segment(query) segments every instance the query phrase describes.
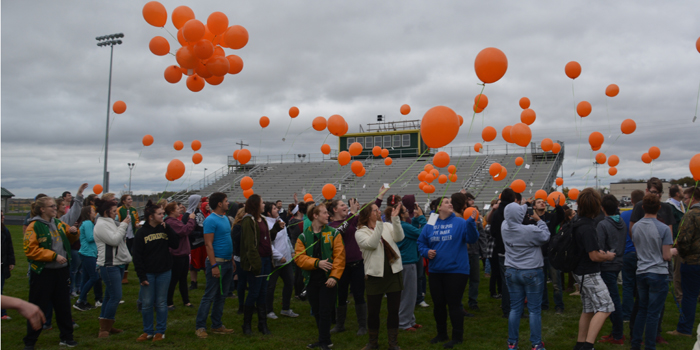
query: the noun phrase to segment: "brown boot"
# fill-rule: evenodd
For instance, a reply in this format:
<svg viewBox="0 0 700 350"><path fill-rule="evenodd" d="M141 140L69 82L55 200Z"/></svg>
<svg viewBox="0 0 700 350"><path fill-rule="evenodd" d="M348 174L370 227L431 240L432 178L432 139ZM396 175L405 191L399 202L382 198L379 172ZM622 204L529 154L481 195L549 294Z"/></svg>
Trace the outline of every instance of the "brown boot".
<svg viewBox="0 0 700 350"><path fill-rule="evenodd" d="M109 331L111 327L114 322L114 320L104 319L106 318L100 318L99 321L100 329L98 334L98 338L105 338L109 337Z"/></svg>
<svg viewBox="0 0 700 350"><path fill-rule="evenodd" d="M122 284L127 284L129 283L128 278L128 271L125 271L123 275Z"/></svg>
<svg viewBox="0 0 700 350"><path fill-rule="evenodd" d="M361 349L363 350L370 350L377 349L379 348L378 343L379 330L368 329L369 341L366 345L366 346Z"/></svg>
<svg viewBox="0 0 700 350"><path fill-rule="evenodd" d="M118 329L113 327L113 325L115 321L112 321L112 324L110 325L109 334L116 334L124 332L122 331L124 330Z"/></svg>
<svg viewBox="0 0 700 350"><path fill-rule="evenodd" d="M388 345L389 345L388 349L391 350L401 350L398 344L398 328L394 328L392 329L388 329Z"/></svg>

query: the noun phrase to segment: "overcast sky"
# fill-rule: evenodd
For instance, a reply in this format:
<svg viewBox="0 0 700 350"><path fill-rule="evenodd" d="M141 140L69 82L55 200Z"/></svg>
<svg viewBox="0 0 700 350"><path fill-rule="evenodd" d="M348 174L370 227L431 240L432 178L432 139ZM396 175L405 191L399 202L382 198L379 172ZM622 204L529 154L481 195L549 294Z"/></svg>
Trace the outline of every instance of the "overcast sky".
<svg viewBox="0 0 700 350"><path fill-rule="evenodd" d="M689 175L688 159L700 151L698 136L700 121L693 123L700 80L700 55L694 45L700 34L697 1L534 2L400 1L263 1L162 2L168 11L167 31L176 34L169 15L178 5L189 5L203 23L214 10L228 14L229 23L245 26L251 37L246 48L225 52L239 55L245 63L241 74L226 76L224 83L193 93L186 88L185 79L174 85L163 80L163 69L176 63L174 56L154 56L147 47L152 36L166 36L174 53L179 45L165 30L148 25L141 14L144 1L106 2L84 1L2 1L1 69L2 185L19 197L31 197L40 192L58 196L64 190L75 191L81 182L101 183L110 49L96 46L96 36L122 32L126 38L114 50L112 101L124 100L128 111L115 117L109 143L110 190L117 193L129 180L128 162L136 162L131 187L137 194L164 190L166 163L177 157L185 162L189 174L167 188L177 190L202 177L205 166L209 172L223 167L241 138L255 154L317 153L327 134L306 130L315 116L344 115L352 132L384 113L389 121L402 119L398 107L407 102L413 110L405 119L419 119L432 106L449 105L466 120L452 146L457 147L480 142L482 125L492 125L499 131L494 145L504 145L500 129L520 121L519 98L528 96L538 117L532 127L534 142L546 137L566 141L565 185L581 188L594 180L582 178L589 168L588 133L599 130L607 137L602 151L620 156L617 177L607 177L607 164L599 169L604 184L629 177L647 178L652 168L640 159L650 146L659 146L662 155L653 165L653 176L670 179ZM484 88L490 102L484 113L476 116L472 132L468 132L474 96L480 91L473 63L479 50L495 46L507 54L509 66L503 79ZM593 105L593 113L583 120L574 116L572 81L564 73L564 65L574 59L582 65L582 74L574 82L576 103L584 99ZM190 141L200 139L204 161L192 169ZM621 121L629 117L637 121L637 132L619 138ZM282 141L290 121L287 110L298 105L301 115L292 121L286 143ZM619 96L608 99L603 91L611 82L620 86ZM145 133L154 135L155 144L144 149L140 142ZM272 121L262 132L257 120L265 114ZM186 148L178 153L171 144L182 139ZM326 142L337 149L337 138L331 135ZM292 147L290 141L303 131Z"/></svg>

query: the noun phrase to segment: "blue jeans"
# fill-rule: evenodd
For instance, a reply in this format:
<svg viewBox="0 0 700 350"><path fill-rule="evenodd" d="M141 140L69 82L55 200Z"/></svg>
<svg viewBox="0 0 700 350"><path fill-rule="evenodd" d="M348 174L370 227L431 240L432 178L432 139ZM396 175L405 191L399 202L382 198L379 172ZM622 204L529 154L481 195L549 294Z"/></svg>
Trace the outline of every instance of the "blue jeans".
<svg viewBox="0 0 700 350"><path fill-rule="evenodd" d="M601 277L606 285L613 303L615 307L615 311L611 313L610 318L612 325L612 331L611 333L614 339L618 340L623 338L623 333L624 331L622 311L620 305L620 299L617 281L618 272L608 271L601 271Z"/></svg>
<svg viewBox="0 0 700 350"><path fill-rule="evenodd" d="M519 333L520 318L523 312L525 297L527 296L528 303L530 331L530 341L533 346L537 345L541 343L541 307L542 295L544 287L544 273L542 268L524 270L507 267L505 273L506 281L511 303L508 324L508 343L517 345Z"/></svg>
<svg viewBox="0 0 700 350"><path fill-rule="evenodd" d="M105 266L99 267L100 273L105 285L106 290L104 299L100 314L100 318L115 320L116 312L117 308L122 297L122 278L124 271L124 265L120 266Z"/></svg>
<svg viewBox="0 0 700 350"><path fill-rule="evenodd" d="M639 299L639 309L636 318L632 336L631 348L636 349L641 349L642 335L644 334L645 349L650 350L656 349L657 326L660 320L661 309L664 304L669 290L668 281L668 275L662 274L645 273L637 275L637 279Z"/></svg>
<svg viewBox="0 0 700 350"><path fill-rule="evenodd" d="M623 255L623 260L622 277L623 283L622 292L623 290L622 299L622 316L624 321L629 321L631 317L634 304L634 294L636 287L637 254L635 250L634 252L630 252Z"/></svg>
<svg viewBox="0 0 700 350"><path fill-rule="evenodd" d="M87 301L87 296L89 291L94 287L95 293L95 300L102 300L103 296L102 289L102 284L99 273L97 272L96 257L85 256L81 254L82 269L83 275L83 283L81 287L81 291L79 299L81 301Z"/></svg>
<svg viewBox="0 0 700 350"><path fill-rule="evenodd" d="M71 292L77 292L81 290L82 282L81 257L78 250L71 250L71 261L70 266Z"/></svg>
<svg viewBox="0 0 700 350"><path fill-rule="evenodd" d="M267 285L267 275L271 273L271 257L261 258L261 270L257 275L253 273L248 272L246 277L249 287L249 291L245 301L245 306L252 306L257 305L257 307L265 309Z"/></svg>
<svg viewBox="0 0 700 350"><path fill-rule="evenodd" d="M686 334L693 334L693 326L695 319L696 308L698 296L700 293L700 265L689 265L682 263L680 268L683 296L681 304L681 310L682 312L677 327L678 332Z"/></svg>
<svg viewBox="0 0 700 350"><path fill-rule="evenodd" d="M484 262L484 273L490 275L491 273L491 268L490 259L485 259Z"/></svg>
<svg viewBox="0 0 700 350"><path fill-rule="evenodd" d="M233 261L217 263L220 270L220 278L214 278L211 273L212 269L208 258L205 263L206 284L205 291L198 310L196 318L196 329L202 328L206 329L207 318L211 309L212 329L221 328L223 325L221 319L223 314L223 310L226 298L233 276Z"/></svg>
<svg viewBox="0 0 700 350"><path fill-rule="evenodd" d="M142 307L141 311L142 315L144 334L153 335L156 333L165 334L167 318L168 314L167 297L171 276L171 270L160 273L147 273L146 276L149 285L140 285L139 297L142 303ZM153 324L154 318L153 311L154 307L156 314L156 329L154 334Z"/></svg>

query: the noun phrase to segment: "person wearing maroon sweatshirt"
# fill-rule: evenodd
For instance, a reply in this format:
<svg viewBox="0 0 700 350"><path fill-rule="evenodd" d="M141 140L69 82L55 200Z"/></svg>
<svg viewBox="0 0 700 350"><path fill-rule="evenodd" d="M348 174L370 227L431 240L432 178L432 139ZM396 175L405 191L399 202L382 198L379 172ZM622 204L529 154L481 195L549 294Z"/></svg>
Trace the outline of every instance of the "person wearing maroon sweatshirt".
<svg viewBox="0 0 700 350"><path fill-rule="evenodd" d="M179 243L177 249L170 248L170 253L172 256L172 262L171 277L167 297L168 310L174 310L175 308L173 299L176 285L179 283L179 289L183 302L186 307L193 307L189 299L187 282L187 278L189 267L189 257L191 249L190 244L189 235L193 232L196 222L194 213L190 213L188 222L185 225L179 218L184 215L186 208L177 202L172 202L165 206L165 212L167 216L164 221L179 237Z"/></svg>

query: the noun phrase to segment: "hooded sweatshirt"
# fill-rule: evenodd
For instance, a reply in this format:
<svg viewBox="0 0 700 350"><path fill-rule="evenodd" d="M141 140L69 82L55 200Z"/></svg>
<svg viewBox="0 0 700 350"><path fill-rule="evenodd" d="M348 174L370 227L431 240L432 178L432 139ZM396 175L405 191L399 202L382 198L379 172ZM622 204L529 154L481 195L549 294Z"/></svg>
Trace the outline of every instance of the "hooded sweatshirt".
<svg viewBox="0 0 700 350"><path fill-rule="evenodd" d="M505 266L522 270L542 268L544 266L541 246L548 242L550 235L547 225L544 220L538 220L536 225L526 225L522 223L528 208L527 204L509 203L504 210L504 215L505 219L501 226L501 232L504 244L505 252Z"/></svg>
<svg viewBox="0 0 700 350"><path fill-rule="evenodd" d="M135 234L134 241L132 249L134 266L139 279L142 282L147 280L147 274L159 274L171 270L173 260L171 255L169 249L177 249L179 244L179 238L177 233L173 230L171 226L159 224L154 227L147 222ZM176 218L174 222L178 222Z"/></svg>
<svg viewBox="0 0 700 350"><path fill-rule="evenodd" d="M616 257L611 261L606 261L601 263L601 271L619 272L622 268L623 262L623 257L625 250L627 227L619 215L615 215L611 216L606 216L604 220L600 221L597 226L597 235L600 248L605 251L613 251L616 253Z"/></svg>
<svg viewBox="0 0 700 350"><path fill-rule="evenodd" d="M93 235L98 251L97 266L117 266L126 264L132 261L132 257L127 248L125 238L128 224L125 222L120 223L118 227L112 218L98 217L94 228Z"/></svg>
<svg viewBox="0 0 700 350"><path fill-rule="evenodd" d="M429 250L436 250L436 256L429 261L429 273L451 273L470 274L470 268L467 244L473 244L477 242L479 235L474 219L470 218L465 220L456 216L452 213L445 220L438 218L435 225L425 225L417 241L419 252L423 257L428 258L428 254Z"/></svg>
<svg viewBox="0 0 700 350"><path fill-rule="evenodd" d="M280 262L281 258L285 258L286 263L292 260L294 249L288 235L287 228L285 227L278 232L275 238L272 242L273 262L273 266L280 266L284 264ZM274 227L277 222L278 222L278 218L267 217L263 217L266 221L270 232Z"/></svg>

